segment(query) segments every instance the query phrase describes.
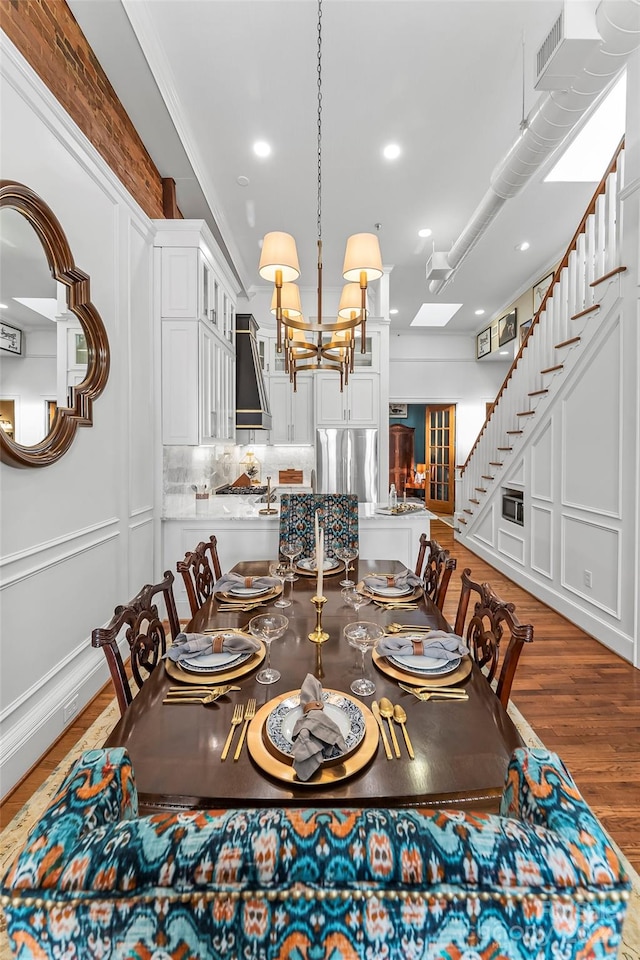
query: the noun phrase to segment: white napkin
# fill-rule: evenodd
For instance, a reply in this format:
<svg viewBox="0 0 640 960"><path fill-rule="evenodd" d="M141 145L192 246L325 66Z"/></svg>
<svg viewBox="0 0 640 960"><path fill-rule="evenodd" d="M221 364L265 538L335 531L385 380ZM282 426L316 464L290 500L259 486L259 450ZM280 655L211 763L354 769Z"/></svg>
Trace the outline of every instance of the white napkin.
<svg viewBox="0 0 640 960"><path fill-rule="evenodd" d="M261 647L260 642L251 637L235 634L225 636L223 630L218 634L209 635L190 633L179 633L176 637L174 642L168 650L166 656L175 662L189 654L206 655L216 652L234 653L257 652ZM220 650L215 650L215 646L221 646ZM218 642L222 637L222 644Z"/></svg>
<svg viewBox="0 0 640 960"><path fill-rule="evenodd" d="M377 653L382 656L399 656L404 657L416 655L422 655L446 662L468 654L469 650L463 638L455 634L434 630L423 638L420 634L411 635L410 631L403 635L384 636L377 644ZM423 649L419 649L421 642Z"/></svg>
<svg viewBox="0 0 640 960"><path fill-rule="evenodd" d="M415 587L421 585L422 582L420 578L412 572L408 570L404 572L390 577L383 576L369 575L364 577L364 583L367 588L373 592L390 587L396 587L401 588L407 586Z"/></svg>
<svg viewBox="0 0 640 960"><path fill-rule="evenodd" d="M298 719L292 732L293 745L293 766L299 779L306 782L336 747L343 753L347 747L338 727L331 718L326 715L323 708L311 709ZM303 707L311 702L322 704L322 684L311 674L307 674L301 688L300 703Z"/></svg>
<svg viewBox="0 0 640 960"><path fill-rule="evenodd" d="M270 588L280 585L280 581L276 578L265 576L246 577L235 573L225 573L214 585L214 593L229 592L229 589L238 587L251 589Z"/></svg>

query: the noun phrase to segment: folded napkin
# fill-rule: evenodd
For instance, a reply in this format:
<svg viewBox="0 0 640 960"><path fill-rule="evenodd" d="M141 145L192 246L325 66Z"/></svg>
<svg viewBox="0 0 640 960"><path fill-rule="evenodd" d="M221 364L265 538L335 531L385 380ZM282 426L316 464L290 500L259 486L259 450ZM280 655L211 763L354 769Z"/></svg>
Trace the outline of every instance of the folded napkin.
<svg viewBox="0 0 640 960"><path fill-rule="evenodd" d="M433 630L423 639L416 635L412 637L409 631L406 635L385 636L377 644L377 653L382 656L398 656L403 657L415 655L422 655L446 662L468 654L469 650L463 638L455 634L443 631Z"/></svg>
<svg viewBox="0 0 640 960"><path fill-rule="evenodd" d="M297 720L292 733L293 745L293 767L300 780L307 781L326 758L331 755L335 746L341 752L345 751L346 745L338 727L325 713L322 697L322 685L313 675L307 674L300 691L300 702L303 708L303 716Z"/></svg>
<svg viewBox="0 0 640 960"><path fill-rule="evenodd" d="M265 576L246 577L235 573L225 573L214 585L214 593L226 592L230 589L239 587L248 588L271 588L279 585L280 581L276 578Z"/></svg>
<svg viewBox="0 0 640 960"><path fill-rule="evenodd" d="M408 570L399 574L387 576L369 575L364 577L364 583L367 588L374 592L382 588L392 587L419 586L422 584L420 577Z"/></svg>
<svg viewBox="0 0 640 960"><path fill-rule="evenodd" d="M259 641L251 637L238 634L226 635L222 632L218 635L208 635L192 633L179 633L165 655L172 660L177 661L184 656L190 654L207 655L213 653L234 653L257 652L261 647Z"/></svg>

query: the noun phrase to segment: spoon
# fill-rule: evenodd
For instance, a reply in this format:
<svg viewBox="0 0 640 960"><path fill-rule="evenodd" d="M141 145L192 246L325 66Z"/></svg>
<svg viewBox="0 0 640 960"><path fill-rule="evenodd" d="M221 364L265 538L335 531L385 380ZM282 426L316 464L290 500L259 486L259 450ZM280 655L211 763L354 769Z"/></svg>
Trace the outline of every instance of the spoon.
<svg viewBox="0 0 640 960"><path fill-rule="evenodd" d="M379 708L381 716L387 720L396 758L400 758L401 755L394 727L391 721L394 714L394 709L391 702L388 698L384 697L379 700Z"/></svg>
<svg viewBox="0 0 640 960"><path fill-rule="evenodd" d="M429 626L406 624L402 624L393 622L388 624L385 629L387 633L392 634L409 631L414 631L429 632L433 629Z"/></svg>
<svg viewBox="0 0 640 960"><path fill-rule="evenodd" d="M411 742L405 725L407 717L405 710L401 705L397 704L393 706L393 717L396 722L401 725L409 757L413 760L415 757Z"/></svg>

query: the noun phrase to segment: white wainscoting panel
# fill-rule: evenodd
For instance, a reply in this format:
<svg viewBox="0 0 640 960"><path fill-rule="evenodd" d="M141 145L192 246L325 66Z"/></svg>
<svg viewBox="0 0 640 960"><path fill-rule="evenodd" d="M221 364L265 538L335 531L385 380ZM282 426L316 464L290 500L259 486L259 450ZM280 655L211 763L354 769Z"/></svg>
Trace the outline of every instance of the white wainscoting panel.
<svg viewBox="0 0 640 960"><path fill-rule="evenodd" d="M531 568L553 581L553 514L551 509L535 504L531 504L530 518L531 532L530 540L531 544Z"/></svg>
<svg viewBox="0 0 640 960"><path fill-rule="evenodd" d="M495 500L485 512L485 513L474 531L474 538L492 547L495 541L494 538Z"/></svg>
<svg viewBox="0 0 640 960"><path fill-rule="evenodd" d="M620 617L620 531L592 520L564 515L562 525L562 555L563 559L562 584L565 588L616 618ZM590 573L592 586L588 587L585 581Z"/></svg>
<svg viewBox="0 0 640 960"><path fill-rule="evenodd" d="M503 485L507 486L512 485L520 486L525 484L525 471L524 458L520 458L519 462L517 463L509 473L509 480Z"/></svg>
<svg viewBox="0 0 640 960"><path fill-rule="evenodd" d="M127 596L122 598L123 603L134 597L144 584L155 582L154 571L154 532L155 525L153 515L141 515L131 520L129 526L129 579Z"/></svg>
<svg viewBox="0 0 640 960"><path fill-rule="evenodd" d="M517 536L503 528L499 528L498 533L498 551L504 555L520 564L524 564L525 542L522 536Z"/></svg>
<svg viewBox="0 0 640 960"><path fill-rule="evenodd" d="M539 500L552 502L552 480L554 475L553 438L553 426L554 420L550 419L542 431L536 438L531 447L531 496Z"/></svg>

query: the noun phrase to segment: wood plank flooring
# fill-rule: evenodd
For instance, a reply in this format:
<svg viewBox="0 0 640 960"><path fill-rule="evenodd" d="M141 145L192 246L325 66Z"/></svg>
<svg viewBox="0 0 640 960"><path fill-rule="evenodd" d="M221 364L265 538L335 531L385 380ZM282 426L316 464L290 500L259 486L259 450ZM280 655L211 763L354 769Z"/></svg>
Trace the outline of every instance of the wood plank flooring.
<svg viewBox="0 0 640 960"><path fill-rule="evenodd" d="M498 594L514 602L519 620L534 625L534 642L523 651L512 690L512 700L548 748L558 753L567 765L584 796L636 869L640 872L640 672L504 576L494 568L454 541L451 526L434 520L431 533L458 559L458 568L451 580L445 606L446 618L453 623L459 594L459 573L470 566L474 580L489 581ZM0 807L0 826L8 822L72 747L112 699L112 689L109 683Z"/></svg>

